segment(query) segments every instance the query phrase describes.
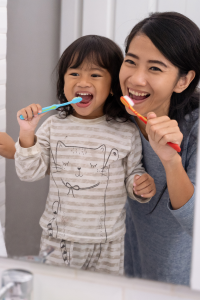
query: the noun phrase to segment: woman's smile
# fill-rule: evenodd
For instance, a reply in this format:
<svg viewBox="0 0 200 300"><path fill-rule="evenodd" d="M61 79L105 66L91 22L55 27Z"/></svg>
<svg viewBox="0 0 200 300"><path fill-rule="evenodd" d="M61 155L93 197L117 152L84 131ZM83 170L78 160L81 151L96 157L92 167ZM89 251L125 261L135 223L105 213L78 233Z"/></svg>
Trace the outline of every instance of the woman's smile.
<svg viewBox="0 0 200 300"><path fill-rule="evenodd" d="M128 94L130 98L135 102L133 103L138 103L142 102L150 96L150 94L146 92L138 91L133 90L133 89L128 88Z"/></svg>

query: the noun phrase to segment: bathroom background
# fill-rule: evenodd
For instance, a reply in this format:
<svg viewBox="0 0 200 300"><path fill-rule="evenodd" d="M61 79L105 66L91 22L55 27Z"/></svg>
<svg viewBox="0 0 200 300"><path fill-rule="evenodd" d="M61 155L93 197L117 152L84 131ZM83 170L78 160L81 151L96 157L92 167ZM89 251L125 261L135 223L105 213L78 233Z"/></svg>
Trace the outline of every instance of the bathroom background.
<svg viewBox="0 0 200 300"><path fill-rule="evenodd" d="M189 17L200 27L199 13L200 9L200 0L143 0L139 1L133 0L44 0L0 0L0 131L7 131L16 142L19 132L19 128L16 118L16 114L19 109L35 102L47 106L57 102L56 97L55 67L61 53L74 39L87 34L97 34L109 37L119 44L123 48L124 40L131 29L138 21L147 16L150 12L159 11L177 11ZM0 219L5 231L6 246L9 256L38 255L41 232L39 225L39 219L44 209L48 188L48 178L32 183L25 183L20 181L15 172L14 161L0 159Z"/></svg>

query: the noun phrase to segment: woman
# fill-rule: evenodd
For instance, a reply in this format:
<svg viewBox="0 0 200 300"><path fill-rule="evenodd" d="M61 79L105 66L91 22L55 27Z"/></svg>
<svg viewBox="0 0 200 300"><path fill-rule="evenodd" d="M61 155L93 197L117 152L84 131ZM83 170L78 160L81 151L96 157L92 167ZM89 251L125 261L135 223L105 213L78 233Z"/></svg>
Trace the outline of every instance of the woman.
<svg viewBox="0 0 200 300"><path fill-rule="evenodd" d="M139 128L143 147L143 163L146 170L155 180L157 192L148 205L142 206L128 198L127 207L127 231L125 241L125 271L126 275L180 284L189 285L190 279L192 240L195 191L196 156L198 128L198 120L199 94L197 87L200 76L200 30L193 22L179 13L167 12L165 13L156 13L138 23L132 30L126 40L125 58L120 71L120 81L123 95L129 95L134 101L134 108L141 114L147 117L148 121L146 125L136 117L131 117ZM168 146L166 142L172 142L181 145L181 153L178 154L175 150ZM126 110L131 114L131 110Z"/></svg>

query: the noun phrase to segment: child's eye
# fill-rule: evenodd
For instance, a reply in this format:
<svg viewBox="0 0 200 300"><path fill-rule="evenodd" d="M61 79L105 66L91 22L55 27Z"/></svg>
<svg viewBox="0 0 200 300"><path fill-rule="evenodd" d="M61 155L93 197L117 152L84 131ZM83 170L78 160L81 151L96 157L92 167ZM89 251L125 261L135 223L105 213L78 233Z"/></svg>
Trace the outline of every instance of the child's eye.
<svg viewBox="0 0 200 300"><path fill-rule="evenodd" d="M135 62L133 60L129 59L125 59L125 62L132 65L135 65Z"/></svg>
<svg viewBox="0 0 200 300"><path fill-rule="evenodd" d="M72 73L69 75L74 76L79 76L79 74L77 73Z"/></svg>
<svg viewBox="0 0 200 300"><path fill-rule="evenodd" d="M150 70L154 71L158 71L162 72L162 70L157 67L151 67Z"/></svg>
<svg viewBox="0 0 200 300"><path fill-rule="evenodd" d="M101 77L101 75L97 74L92 74L91 77Z"/></svg>

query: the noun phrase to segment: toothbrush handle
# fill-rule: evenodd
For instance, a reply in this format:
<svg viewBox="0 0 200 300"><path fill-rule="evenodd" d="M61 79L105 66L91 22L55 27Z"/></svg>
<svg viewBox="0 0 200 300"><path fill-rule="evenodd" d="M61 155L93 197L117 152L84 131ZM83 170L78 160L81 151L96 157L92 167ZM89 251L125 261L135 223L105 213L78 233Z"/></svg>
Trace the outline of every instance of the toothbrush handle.
<svg viewBox="0 0 200 300"><path fill-rule="evenodd" d="M46 107L42 108L42 112L40 113L38 113L38 115L42 114L51 110L52 110L56 109L58 105L53 105ZM20 116L20 119L23 120L24 120L24 118L21 114Z"/></svg>
<svg viewBox="0 0 200 300"><path fill-rule="evenodd" d="M79 102L83 99L80 97L76 97L72 99L72 101L60 104L56 104L46 107L42 108L42 112L37 114L39 114L39 115L49 111L52 110L54 110L60 107L72 104L73 102L74 104ZM24 120L24 118L21 114L19 119Z"/></svg>
<svg viewBox="0 0 200 300"><path fill-rule="evenodd" d="M174 143L168 142L167 144L171 147L178 152L182 151L181 150L180 146L179 145Z"/></svg>

